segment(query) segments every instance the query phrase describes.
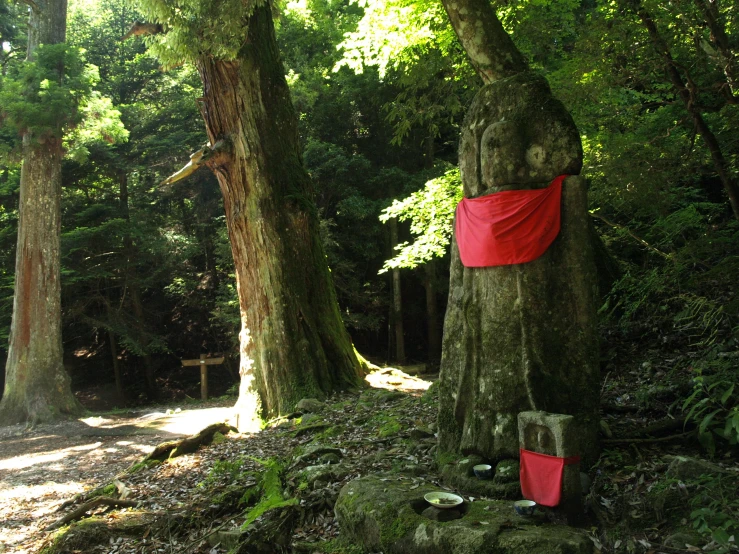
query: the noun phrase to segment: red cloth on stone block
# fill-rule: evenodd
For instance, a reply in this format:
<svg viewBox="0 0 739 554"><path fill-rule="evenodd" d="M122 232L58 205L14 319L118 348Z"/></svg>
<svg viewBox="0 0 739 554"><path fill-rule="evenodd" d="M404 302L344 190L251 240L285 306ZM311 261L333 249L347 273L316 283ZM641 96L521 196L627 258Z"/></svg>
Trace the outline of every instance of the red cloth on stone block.
<svg viewBox="0 0 739 554"><path fill-rule="evenodd" d="M562 481L564 466L579 462L580 456L564 458L542 454L526 450L520 448L520 481L522 493L525 499L533 500L542 506L553 507L559 505L561 499Z"/></svg>
<svg viewBox="0 0 739 554"><path fill-rule="evenodd" d="M481 267L517 264L531 261L542 255L558 235L560 226L561 186L567 175L561 175L553 180L547 188L534 190L511 190L471 199L465 198L458 205L456 214L455 233L462 263L467 267Z"/></svg>

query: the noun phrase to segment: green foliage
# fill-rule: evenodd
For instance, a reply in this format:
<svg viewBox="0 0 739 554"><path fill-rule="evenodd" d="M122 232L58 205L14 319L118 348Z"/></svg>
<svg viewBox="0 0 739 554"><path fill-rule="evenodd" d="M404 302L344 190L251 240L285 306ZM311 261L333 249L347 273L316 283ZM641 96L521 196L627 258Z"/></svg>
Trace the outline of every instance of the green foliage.
<svg viewBox="0 0 739 554"><path fill-rule="evenodd" d="M405 242L396 246L397 255L390 260L386 260L380 273L396 268L413 268L430 260L435 257L443 257L447 252L451 238L455 209L462 197L462 187L458 168L440 164L439 168L445 171L442 175L426 182L423 189L413 193L401 201L396 200L381 213L380 219L383 223L394 217L401 221L411 220L411 233L416 237L412 243Z"/></svg>
<svg viewBox="0 0 739 554"><path fill-rule="evenodd" d="M291 498L285 499L283 494L282 475L284 468L277 459L261 460L254 459L264 466L264 470L261 474L260 484L261 498L257 504L247 512L246 519L242 525L242 529L245 530L259 517L268 511L280 508L297 505L300 501L296 498Z"/></svg>
<svg viewBox="0 0 739 554"><path fill-rule="evenodd" d="M79 108L89 97L93 87L99 79L97 67L86 64L81 50L62 43L51 45L40 45L35 52L33 61L22 64L13 74L4 77L0 83L0 103L4 120L17 129L19 133L30 132L37 139L49 134L58 136L64 129L74 126L82 120L83 114Z"/></svg>
<svg viewBox="0 0 739 554"><path fill-rule="evenodd" d="M693 509L690 514L690 518L693 528L711 542L703 550L712 554L725 554L733 550L735 537L739 534L739 500L736 479L723 475L702 475L698 479L696 484L698 488L697 494L691 498L690 504Z"/></svg>
<svg viewBox="0 0 739 554"><path fill-rule="evenodd" d="M234 59L247 40L248 19L256 7L265 5L264 0L250 0L246 2L239 0L182 0L175 2L160 0L138 0L137 5L149 22L163 25L166 32L152 36L148 40L150 48L166 65L175 66L184 61L193 61L203 55L226 60Z"/></svg>
<svg viewBox="0 0 739 554"><path fill-rule="evenodd" d="M739 397L735 392L736 383L735 374L735 368L732 363L720 359L713 362L704 362L694 367L693 392L683 402L682 409L686 414L685 419L695 423L698 428L698 438L711 457L716 454L716 438L721 445L732 446L739 444Z"/></svg>

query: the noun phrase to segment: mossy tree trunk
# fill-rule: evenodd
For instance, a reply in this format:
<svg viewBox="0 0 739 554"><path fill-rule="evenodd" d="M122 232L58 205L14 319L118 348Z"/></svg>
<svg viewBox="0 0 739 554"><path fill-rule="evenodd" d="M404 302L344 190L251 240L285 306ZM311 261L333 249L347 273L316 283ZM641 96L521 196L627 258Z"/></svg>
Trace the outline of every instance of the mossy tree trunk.
<svg viewBox="0 0 739 554"><path fill-rule="evenodd" d="M0 420L3 424L52 420L64 413L78 413L81 409L71 392L69 378L64 369L61 330L60 261L62 130L58 128L39 136L27 130L22 141L23 161L21 176L14 300L4 393L0 406ZM39 44L57 44L65 41L67 0L39 0L31 4L27 61L32 61Z"/></svg>
<svg viewBox="0 0 739 554"><path fill-rule="evenodd" d="M472 269L462 266L455 236L453 240L449 299L445 321L441 364L439 430L441 451L481 455L491 461L518 457L517 413L530 409L575 415L581 425L582 451L590 461L597 449L597 427L599 374L596 313L597 287L591 245L585 181L579 177L569 177L563 186L560 234L544 255L530 263ZM545 79L528 70L525 61L501 26L490 4L481 0L444 0L445 7L463 46L485 84L468 110L462 132L459 155L465 197L472 198L505 190L545 188L559 174L579 175L582 164L582 149L579 134L569 113L553 96Z"/></svg>
<svg viewBox="0 0 739 554"><path fill-rule="evenodd" d="M296 401L303 397L322 397L333 390L357 385L362 369L340 315L335 292L319 235L317 214L311 198L311 183L300 156L296 119L276 43L270 8L268 4L256 8L249 20L248 39L235 60L225 61L201 56L197 64L204 86L202 111L211 144L223 141L229 146L207 162L218 178L223 196L228 230L234 259L242 325L240 375L239 428L249 427L248 416L260 401L264 415L271 416L293 410Z"/></svg>

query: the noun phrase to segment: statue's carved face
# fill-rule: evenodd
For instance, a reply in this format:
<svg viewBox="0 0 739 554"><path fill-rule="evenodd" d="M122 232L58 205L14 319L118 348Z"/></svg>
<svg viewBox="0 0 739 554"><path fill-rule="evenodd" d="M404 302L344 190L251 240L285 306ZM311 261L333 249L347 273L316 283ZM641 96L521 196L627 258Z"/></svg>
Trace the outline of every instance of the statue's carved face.
<svg viewBox="0 0 739 554"><path fill-rule="evenodd" d="M554 436L552 432L547 426L531 423L526 426L524 433L524 448L531 451L549 455L556 455L556 445Z"/></svg>
<svg viewBox="0 0 739 554"><path fill-rule="evenodd" d="M512 185L546 184L560 174L578 174L582 165L582 150L579 135L573 121L562 104L552 96L545 80L534 73L524 73L485 86L477 95L466 117L460 143L460 166L466 197L473 197L493 192L501 187Z"/></svg>

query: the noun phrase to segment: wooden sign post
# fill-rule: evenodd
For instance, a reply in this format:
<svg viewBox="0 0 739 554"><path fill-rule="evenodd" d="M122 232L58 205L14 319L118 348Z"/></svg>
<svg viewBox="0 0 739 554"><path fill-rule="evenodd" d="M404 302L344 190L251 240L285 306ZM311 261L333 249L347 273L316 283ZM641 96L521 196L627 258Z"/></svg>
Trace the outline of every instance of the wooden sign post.
<svg viewBox="0 0 739 554"><path fill-rule="evenodd" d="M201 386L201 396L202 400L208 400L208 365L219 365L223 363L225 357L211 358L206 358L207 354L201 354L199 359L181 360L182 366L200 366Z"/></svg>

